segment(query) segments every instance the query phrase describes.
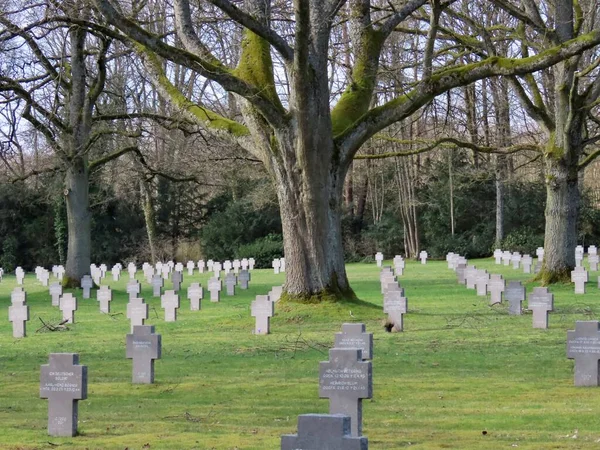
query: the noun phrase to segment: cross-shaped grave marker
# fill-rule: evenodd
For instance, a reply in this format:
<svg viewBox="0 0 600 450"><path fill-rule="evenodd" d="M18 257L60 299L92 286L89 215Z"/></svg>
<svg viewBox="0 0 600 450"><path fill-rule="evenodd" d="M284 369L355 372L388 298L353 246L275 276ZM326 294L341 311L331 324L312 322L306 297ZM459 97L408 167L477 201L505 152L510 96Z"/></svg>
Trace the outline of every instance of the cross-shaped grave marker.
<svg viewBox="0 0 600 450"><path fill-rule="evenodd" d="M320 363L319 380L319 397L324 398L329 398L329 414L344 414L351 417L351 435L357 437L362 435L362 399L372 398L372 365L370 361L363 361L361 349L353 348L334 348L329 350L329 361Z"/></svg>
<svg viewBox="0 0 600 450"><path fill-rule="evenodd" d="M180 306L180 299L178 294L173 290L167 290L161 297L161 306L165 311L165 322L172 322L176 321L177 315L177 310Z"/></svg>
<svg viewBox="0 0 600 450"><path fill-rule="evenodd" d="M489 306L502 303L502 294L505 290L505 281L501 275L495 274L491 274L487 287L487 289L490 294Z"/></svg>
<svg viewBox="0 0 600 450"><path fill-rule="evenodd" d="M255 300L251 304L251 316L255 318L255 329L254 334L261 335L265 335L270 333L270 319L274 314L274 302L270 300L269 295L257 295Z"/></svg>
<svg viewBox="0 0 600 450"><path fill-rule="evenodd" d="M77 435L78 411L78 401L87 398L87 367L79 365L79 355L72 353L52 353L49 357L49 364L41 366L40 385L40 398L48 398L48 434L52 436L73 436Z"/></svg>
<svg viewBox="0 0 600 450"><path fill-rule="evenodd" d="M142 298L133 297L132 299L131 296L127 305L127 318L130 319L132 333L135 325L136 326L144 325L144 321L148 318L149 306L150 305L146 304Z"/></svg>
<svg viewBox="0 0 600 450"><path fill-rule="evenodd" d="M600 261L600 257L596 254L589 254L588 257L588 262L590 267L590 271L598 271L598 265Z"/></svg>
<svg viewBox="0 0 600 450"><path fill-rule="evenodd" d="M129 296L129 299L137 298L141 291L141 286L138 280L133 280L127 283L126 290Z"/></svg>
<svg viewBox="0 0 600 450"><path fill-rule="evenodd" d="M239 274L240 269L241 265L241 263L239 259L235 259L234 261L233 259L232 265L234 272L236 275Z"/></svg>
<svg viewBox="0 0 600 450"><path fill-rule="evenodd" d="M575 291L574 289L575 294L585 294L586 282L590 281L589 280L589 275L585 268L581 266L577 266L571 273L571 280L575 285Z"/></svg>
<svg viewBox="0 0 600 450"><path fill-rule="evenodd" d="M466 283L466 275L467 265L465 264L459 263L461 264L457 264L455 270L458 284L465 285Z"/></svg>
<svg viewBox="0 0 600 450"><path fill-rule="evenodd" d="M188 275L191 276L193 275L194 267L195 269L195 263L191 260L187 262Z"/></svg>
<svg viewBox="0 0 600 450"><path fill-rule="evenodd" d="M469 289L476 289L477 272L477 268L475 266L471 265L472 266L467 266L465 269L465 279L466 287Z"/></svg>
<svg viewBox="0 0 600 450"><path fill-rule="evenodd" d="M529 255L527 254L523 255L523 256L521 260L521 264L523 268L523 272L527 274L531 274L531 269L533 262L533 258Z"/></svg>
<svg viewBox="0 0 600 450"><path fill-rule="evenodd" d="M210 298L211 302L219 302L220 300L220 292L222 288L222 284L220 279L216 277L212 277L208 281L207 287L210 293Z"/></svg>
<svg viewBox="0 0 600 450"><path fill-rule="evenodd" d="M539 261L543 261L544 255L544 251L543 247L538 247L536 250L536 255Z"/></svg>
<svg viewBox="0 0 600 450"><path fill-rule="evenodd" d="M251 280L251 275L249 271L245 269L242 269L239 274L238 278L240 285L240 289L248 289L249 283Z"/></svg>
<svg viewBox="0 0 600 450"><path fill-rule="evenodd" d="M181 288L181 285L183 281L183 273L180 271L175 270L173 273L171 278L173 286L173 290L178 293Z"/></svg>
<svg viewBox="0 0 600 450"><path fill-rule="evenodd" d="M67 293L62 295L60 299L60 303L59 308L63 314L63 321L67 320L67 323L75 323L75 312L77 309L77 299L71 293Z"/></svg>
<svg viewBox="0 0 600 450"><path fill-rule="evenodd" d="M334 348L357 348L362 350L362 356L363 360L368 360L372 359L373 349L373 333L367 333L365 324L361 323L344 323L342 326L342 331L335 334L335 339Z"/></svg>
<svg viewBox="0 0 600 450"><path fill-rule="evenodd" d="M489 273L485 270L481 269L476 271L475 277L476 291L478 296L487 296L487 286L489 282L490 278Z"/></svg>
<svg viewBox="0 0 600 450"><path fill-rule="evenodd" d="M502 260L502 250L500 249L495 249L493 256L494 256L495 260L495 264L501 264Z"/></svg>
<svg viewBox="0 0 600 450"><path fill-rule="evenodd" d="M15 271L16 278L18 286L19 285L23 285L23 284L25 273L21 267L17 267Z"/></svg>
<svg viewBox="0 0 600 450"><path fill-rule="evenodd" d="M13 334L13 338L22 338L26 336L26 323L29 319L29 308L26 302L26 292L20 287L16 287L11 294L11 305L8 309L8 313L9 321L12 322Z"/></svg>
<svg viewBox="0 0 600 450"><path fill-rule="evenodd" d="M351 419L349 416L340 414L335 415L313 414L307 414L298 416L298 433L294 435L282 435L281 440L281 450L368 450L368 440L365 436L357 437L352 437L351 432Z"/></svg>
<svg viewBox="0 0 600 450"><path fill-rule="evenodd" d="M188 287L187 294L188 298L190 301L190 310L197 311L201 309L201 301L203 297L203 289L199 283L193 283Z"/></svg>
<svg viewBox="0 0 600 450"><path fill-rule="evenodd" d="M50 284L49 292L51 296L52 300L52 306L59 306L60 299L60 295L61 297L63 293L63 288L61 284L62 283L57 282Z"/></svg>
<svg viewBox="0 0 600 450"><path fill-rule="evenodd" d="M454 252L450 252L446 254L447 268L449 269L455 270L454 264L455 258L455 254Z"/></svg>
<svg viewBox="0 0 600 450"><path fill-rule="evenodd" d="M61 282L64 276L65 270L65 268L61 265L59 265L57 268L56 272L56 276Z"/></svg>
<svg viewBox="0 0 600 450"><path fill-rule="evenodd" d="M428 255L427 251L421 251L419 255L420 261L421 259L421 264L426 264L427 262Z"/></svg>
<svg viewBox="0 0 600 450"><path fill-rule="evenodd" d="M600 335L600 323L597 321L577 321L575 330L568 331L567 336L567 358L575 360L575 369L574 382L575 386L599 386Z"/></svg>
<svg viewBox="0 0 600 450"><path fill-rule="evenodd" d="M407 311L407 300L404 296L404 290L398 286L392 286L388 290L384 297L384 313L387 313L388 317L388 322L392 325L391 331L396 332L403 331L403 316Z"/></svg>
<svg viewBox="0 0 600 450"><path fill-rule="evenodd" d="M162 294L162 289L164 285L164 280L161 275L157 274L152 276L151 285L152 283L153 291L153 296L156 297L160 297Z"/></svg>
<svg viewBox="0 0 600 450"><path fill-rule="evenodd" d="M222 269L222 266L220 262L215 262L213 265L213 271L214 275L216 278L220 278L220 273Z"/></svg>
<svg viewBox="0 0 600 450"><path fill-rule="evenodd" d="M284 257L281 257L280 260L280 272L286 272L286 261Z"/></svg>
<svg viewBox="0 0 600 450"><path fill-rule="evenodd" d="M511 315L522 315L522 303L525 299L525 293L526 291L524 286L522 286L521 282L515 281L510 281L505 289L504 295L509 305L508 312Z"/></svg>
<svg viewBox="0 0 600 450"><path fill-rule="evenodd" d="M126 358L133 360L132 375L132 383L146 384L150 384L154 383L154 361L161 358L161 335L155 334L155 326L147 326L134 326L132 334L126 334Z"/></svg>
<svg viewBox="0 0 600 450"><path fill-rule="evenodd" d="M279 274L280 272L281 263L279 259L274 259L272 262L272 266L274 270L274 274Z"/></svg>
<svg viewBox="0 0 600 450"><path fill-rule="evenodd" d="M206 264L204 260L199 260L197 266L198 264L199 273L204 273L206 266Z"/></svg>
<svg viewBox="0 0 600 450"><path fill-rule="evenodd" d="M511 260L513 265L513 269L517 269L520 267L520 263L522 258L521 254L518 252L514 252L511 257Z"/></svg>
<svg viewBox="0 0 600 450"><path fill-rule="evenodd" d="M39 280L43 286L47 287L49 282L49 278L50 276L48 271L44 269L43 269L40 271Z"/></svg>
<svg viewBox="0 0 600 450"><path fill-rule="evenodd" d="M111 271L113 279L113 281L117 282L118 281L120 280L121 268L119 265L116 265L112 267Z"/></svg>
<svg viewBox="0 0 600 450"><path fill-rule="evenodd" d="M130 280L134 280L136 275L137 269L136 264L132 262L130 262L127 267L128 272Z"/></svg>
<svg viewBox="0 0 600 450"><path fill-rule="evenodd" d="M236 275L232 272L228 273L225 278L226 292L228 296L232 296L235 295L235 290L237 283L237 279Z"/></svg>
<svg viewBox="0 0 600 450"><path fill-rule="evenodd" d="M405 268L405 263L404 259L400 256L396 256L398 257L395 257L393 262L394 264L394 271L396 276L402 276Z"/></svg>
<svg viewBox="0 0 600 450"><path fill-rule="evenodd" d="M112 300L112 291L109 286L102 285L97 292L97 300L99 303L101 312L106 314L110 314L110 303Z"/></svg>
<svg viewBox="0 0 600 450"><path fill-rule="evenodd" d="M277 303L280 299L282 295L283 291L283 286L273 286L271 290L267 293L270 299L273 303Z"/></svg>
<svg viewBox="0 0 600 450"><path fill-rule="evenodd" d="M544 329L548 328L548 313L553 310L553 294L549 292L547 288L543 287L535 287L532 292L528 297L528 309L533 311L533 328L540 328Z"/></svg>
<svg viewBox="0 0 600 450"><path fill-rule="evenodd" d="M247 258L243 258L241 261L241 269L243 270L247 270L249 266L249 262Z"/></svg>
<svg viewBox="0 0 600 450"><path fill-rule="evenodd" d="M226 275L229 274L232 268L232 262L228 260L225 260L223 264L223 269Z"/></svg>
<svg viewBox="0 0 600 450"><path fill-rule="evenodd" d="M207 267L208 271L212 271L213 270L214 262L212 259L209 259L207 262Z"/></svg>
<svg viewBox="0 0 600 450"><path fill-rule="evenodd" d="M376 264L377 262L377 267L381 267L382 265L383 259L384 261L384 256L381 252L377 252L375 256Z"/></svg>
<svg viewBox="0 0 600 450"><path fill-rule="evenodd" d="M578 245L575 250L575 255L576 267L582 266L581 265L583 260L584 254L584 250L583 246L579 245Z"/></svg>
<svg viewBox="0 0 600 450"><path fill-rule="evenodd" d="M504 266L509 266L510 264L511 259L512 255L510 251L504 251L502 257L502 261Z"/></svg>
<svg viewBox="0 0 600 450"><path fill-rule="evenodd" d="M92 288L94 284L92 279L90 275L86 275L82 278L81 283L81 287L83 290L83 299L89 299L90 297L90 291Z"/></svg>
<svg viewBox="0 0 600 450"><path fill-rule="evenodd" d="M248 261L249 266L248 267L250 271L254 270L255 263L255 259L253 258L249 258Z"/></svg>

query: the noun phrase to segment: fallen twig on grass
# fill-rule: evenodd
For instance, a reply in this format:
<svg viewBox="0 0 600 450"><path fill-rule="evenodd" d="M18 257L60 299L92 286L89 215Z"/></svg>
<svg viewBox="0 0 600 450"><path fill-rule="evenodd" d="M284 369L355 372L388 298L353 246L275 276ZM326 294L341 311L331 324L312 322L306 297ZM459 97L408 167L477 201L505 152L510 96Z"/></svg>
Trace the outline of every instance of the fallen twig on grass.
<svg viewBox="0 0 600 450"><path fill-rule="evenodd" d="M43 326L37 329L36 332L48 331L52 332L57 331L68 331L69 329L68 327L63 324L68 323L68 319L65 319L58 323L59 324L55 324L48 322L49 323L45 322L44 321L41 317L38 317L41 322L42 322Z"/></svg>

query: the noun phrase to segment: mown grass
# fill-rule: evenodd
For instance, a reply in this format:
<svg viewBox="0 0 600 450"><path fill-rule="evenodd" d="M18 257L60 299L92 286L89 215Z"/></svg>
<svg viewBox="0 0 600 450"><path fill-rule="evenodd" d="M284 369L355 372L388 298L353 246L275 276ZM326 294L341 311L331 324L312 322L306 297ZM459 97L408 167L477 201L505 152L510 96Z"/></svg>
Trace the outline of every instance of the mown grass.
<svg viewBox="0 0 600 450"><path fill-rule="evenodd" d="M599 292L593 280L585 296L575 296L571 285L553 286L556 311L550 315L550 330L533 330L530 315L508 316L506 305L489 307L486 299L456 284L454 273L446 268L446 262L430 262L425 266L409 261L401 282L410 303L404 333L392 334L384 332L378 268L373 264L349 264L348 273L359 302L318 305L278 305L270 336L253 336L249 305L256 294L265 294L272 285L283 283L284 275L273 275L271 271L254 271L250 289L213 305L204 299L201 312L189 311L189 301L183 299L177 323L165 323L159 300L151 297L151 287L143 282L143 296L151 306L150 323L155 325L163 340L163 358L156 362L156 384L140 386L131 384L131 361L125 358L125 336L129 331L126 309L125 279L117 283L108 282L115 291L110 316L101 314L96 300L80 300L75 323L68 332L36 333L41 321L60 321L60 310L51 306L48 292L30 275L25 282L31 314L27 339L13 340L10 324L6 318L0 322L0 448L5 449L278 449L281 434L295 432L298 414L328 412L328 400L318 399L318 369L343 322L363 321L375 339L373 366L374 399L364 401L364 429L372 449L503 449L589 449L600 447L600 389L573 387L573 362L565 358L566 331L573 328L576 320L596 319L600 311ZM47 401L39 399L39 371L51 352L76 352L88 367L89 387L88 399L79 403L79 436L72 438L47 437ZM473 263L512 280L527 280L530 276L485 259ZM15 277L5 277L0 286L0 300L6 312ZM192 281L206 282L207 275L184 278L184 288Z"/></svg>

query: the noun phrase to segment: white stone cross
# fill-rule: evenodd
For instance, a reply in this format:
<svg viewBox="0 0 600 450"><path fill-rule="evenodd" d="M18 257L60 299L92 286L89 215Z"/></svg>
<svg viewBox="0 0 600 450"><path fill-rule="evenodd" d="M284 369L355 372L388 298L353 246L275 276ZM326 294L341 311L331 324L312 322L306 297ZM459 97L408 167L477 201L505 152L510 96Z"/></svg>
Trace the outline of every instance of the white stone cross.
<svg viewBox="0 0 600 450"><path fill-rule="evenodd" d="M376 264L377 262L377 267L381 267L382 265L383 259L384 261L384 256L381 252L377 252L375 256Z"/></svg>
<svg viewBox="0 0 600 450"><path fill-rule="evenodd" d="M279 274L280 272L281 263L280 259L274 259L272 263L272 266L274 270L274 274Z"/></svg>
<svg viewBox="0 0 600 450"><path fill-rule="evenodd" d="M219 302L220 300L220 292L222 288L221 280L217 277L213 277L208 280L208 285L207 287L210 293L210 298L211 302Z"/></svg>
<svg viewBox="0 0 600 450"><path fill-rule="evenodd" d="M575 270L571 271L571 280L575 285L575 294L585 294L586 290L586 284L589 280L589 275L587 271L581 266L575 268Z"/></svg>
<svg viewBox="0 0 600 450"><path fill-rule="evenodd" d="M60 302L60 296L62 296L63 292L63 288L60 282L55 282L50 285L49 292L51 296L52 300L52 306L59 306Z"/></svg>
<svg viewBox="0 0 600 450"><path fill-rule="evenodd" d="M501 264L502 260L502 250L500 249L495 249L493 255L495 259L495 264Z"/></svg>
<svg viewBox="0 0 600 450"><path fill-rule="evenodd" d="M129 281L126 287L126 291L129 295L129 299L137 298L140 293L141 289L140 283L136 280Z"/></svg>
<svg viewBox="0 0 600 450"><path fill-rule="evenodd" d="M419 255L420 261L421 259L421 264L426 264L427 262L428 255L427 251L421 251Z"/></svg>
<svg viewBox="0 0 600 450"><path fill-rule="evenodd" d="M195 269L195 263L191 260L187 262L188 275L191 276L193 275L194 267Z"/></svg>
<svg viewBox="0 0 600 450"><path fill-rule="evenodd" d="M233 266L232 267L232 263L230 260L226 260L223 264L223 269L225 273L225 275L229 274Z"/></svg>
<svg viewBox="0 0 600 450"><path fill-rule="evenodd" d="M11 306L9 306L8 313L9 321L12 322L13 334L13 338L22 338L26 336L26 323L29 319L29 309L26 303L26 293L21 287L16 287L11 294Z"/></svg>
<svg viewBox="0 0 600 450"><path fill-rule="evenodd" d="M74 313L77 309L77 299L71 293L67 293L62 295L60 299L60 304L59 308L63 314L63 321L67 320L67 323L75 323L75 317Z"/></svg>
<svg viewBox="0 0 600 450"><path fill-rule="evenodd" d="M249 266L248 267L250 271L254 270L255 263L255 259L253 258L249 258L248 261Z"/></svg>
<svg viewBox="0 0 600 450"><path fill-rule="evenodd" d="M144 325L144 321L148 318L149 307L142 298L130 297L129 302L127 305L127 318L130 319L131 327L131 332L135 331L133 326Z"/></svg>
<svg viewBox="0 0 600 450"><path fill-rule="evenodd" d="M193 283L188 287L187 294L188 298L190 301L190 309L193 311L197 311L201 309L201 301L203 298L203 289L199 283Z"/></svg>
<svg viewBox="0 0 600 450"><path fill-rule="evenodd" d="M164 285L164 281L161 275L155 274L152 278L151 283L153 287L153 296L156 297L161 297L162 293L162 289Z"/></svg>
<svg viewBox="0 0 600 450"><path fill-rule="evenodd" d="M110 303L112 300L112 292L109 286L102 285L97 292L97 300L99 303L101 312L106 314L110 314Z"/></svg>
<svg viewBox="0 0 600 450"><path fill-rule="evenodd" d="M256 318L254 333L258 335L265 335L270 333L270 319L274 314L274 302L271 301L268 295L258 295L255 300L251 304L251 316Z"/></svg>
<svg viewBox="0 0 600 450"><path fill-rule="evenodd" d="M120 280L121 268L119 265L116 265L112 267L111 271L113 279L113 281L117 282L118 281Z"/></svg>
<svg viewBox="0 0 600 450"><path fill-rule="evenodd" d="M241 263L239 259L234 259L232 263L232 265L234 272L236 275L239 274Z"/></svg>
<svg viewBox="0 0 600 450"><path fill-rule="evenodd" d="M172 322L176 321L177 317L177 310L180 306L180 302L179 295L173 290L167 290L161 297L161 306L165 311L165 322Z"/></svg>
<svg viewBox="0 0 600 450"><path fill-rule="evenodd" d="M550 293L546 287L535 287L532 293L529 294L528 299L528 309L533 311L533 328L540 328L544 329L548 328L548 313L553 310L553 294Z"/></svg>
<svg viewBox="0 0 600 450"><path fill-rule="evenodd" d="M199 273L204 273L206 266L206 264L204 260L199 260L197 264L198 265Z"/></svg>
<svg viewBox="0 0 600 450"><path fill-rule="evenodd" d="M505 290L505 281L501 275L492 274L489 280L487 285L487 289L490 294L490 306L496 304L502 303L502 295Z"/></svg>

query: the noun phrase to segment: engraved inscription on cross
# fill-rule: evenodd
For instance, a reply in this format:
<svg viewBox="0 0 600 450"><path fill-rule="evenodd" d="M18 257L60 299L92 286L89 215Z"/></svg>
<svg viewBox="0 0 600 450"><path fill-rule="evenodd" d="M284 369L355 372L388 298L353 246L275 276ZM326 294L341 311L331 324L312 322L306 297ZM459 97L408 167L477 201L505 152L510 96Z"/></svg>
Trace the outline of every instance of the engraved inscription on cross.
<svg viewBox="0 0 600 450"><path fill-rule="evenodd" d="M126 336L126 358L133 360L132 379L132 383L149 384L154 383L154 360L161 358L161 335L155 334L155 326L134 326L133 333Z"/></svg>
<svg viewBox="0 0 600 450"><path fill-rule="evenodd" d="M49 364L41 366L40 385L40 398L48 398L48 434L52 436L75 436L77 432L78 408L78 400L87 399L87 367L79 365L79 355L71 353L51 353L49 359Z"/></svg>
<svg viewBox="0 0 600 450"><path fill-rule="evenodd" d="M575 360L575 371L574 382L575 386L599 386L600 335L600 325L598 321L577 321L575 330L568 331L567 336L567 358Z"/></svg>
<svg viewBox="0 0 600 450"><path fill-rule="evenodd" d="M342 331L335 334L335 341L334 348L358 348L362 350L362 357L364 360L368 360L372 359L373 347L373 333L367 333L365 324L361 323L344 323L342 326Z"/></svg>
<svg viewBox="0 0 600 450"><path fill-rule="evenodd" d="M528 309L533 311L533 328L540 328L544 329L548 328L548 313L553 310L553 294L549 293L547 288L543 287L536 287L528 297Z"/></svg>
<svg viewBox="0 0 600 450"><path fill-rule="evenodd" d="M329 398L329 414L344 414L351 417L351 435L355 437L362 435L362 399L372 398L372 363L368 361L362 361L362 350L353 348L343 349L334 348L329 350L329 361L321 362L319 374L319 397L324 398Z"/></svg>

